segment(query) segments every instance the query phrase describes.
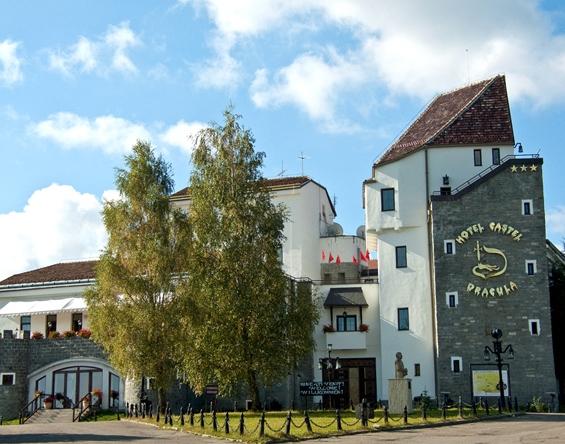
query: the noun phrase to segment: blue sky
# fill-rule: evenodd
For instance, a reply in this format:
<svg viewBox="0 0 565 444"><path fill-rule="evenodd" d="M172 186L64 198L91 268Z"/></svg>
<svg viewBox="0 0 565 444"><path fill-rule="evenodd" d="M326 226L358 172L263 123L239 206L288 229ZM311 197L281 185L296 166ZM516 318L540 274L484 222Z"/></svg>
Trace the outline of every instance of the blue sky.
<svg viewBox="0 0 565 444"><path fill-rule="evenodd" d="M186 186L190 169L190 136L208 122L221 120L223 110L230 102L256 136L256 148L266 152L265 176L301 174L300 152L305 152L304 172L326 186L337 201L338 220L350 234L362 223L361 181L369 176L373 161L437 93L501 73L506 73L516 140L522 142L526 152L539 152L543 156L548 237L559 244L565 235L564 161L562 129L565 119L565 8L561 3L514 0L459 2L433 0L428 2L354 0L253 0L55 1L0 1L0 187L3 191L0 201L0 277L55 262L96 256L106 238L99 216L103 198L113 196L114 168L122 165L124 155L137 138L149 139L173 166L177 189Z"/></svg>

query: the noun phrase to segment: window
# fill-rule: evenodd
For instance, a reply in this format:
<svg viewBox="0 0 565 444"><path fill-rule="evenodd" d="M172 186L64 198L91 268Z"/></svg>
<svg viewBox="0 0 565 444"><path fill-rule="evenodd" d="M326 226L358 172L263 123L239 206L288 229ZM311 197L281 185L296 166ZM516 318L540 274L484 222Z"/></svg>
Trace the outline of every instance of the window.
<svg viewBox="0 0 565 444"><path fill-rule="evenodd" d="M450 308L454 308L458 306L458 293L456 292L450 292L446 293L446 303Z"/></svg>
<svg viewBox="0 0 565 444"><path fill-rule="evenodd" d="M419 363L415 363L414 366L414 376L421 376L421 367Z"/></svg>
<svg viewBox="0 0 565 444"><path fill-rule="evenodd" d="M337 331L357 331L357 323L355 315L347 315L347 312L342 315L337 317Z"/></svg>
<svg viewBox="0 0 565 444"><path fill-rule="evenodd" d="M72 331L77 332L82 329L83 315L82 313L73 313L72 316Z"/></svg>
<svg viewBox="0 0 565 444"><path fill-rule="evenodd" d="M537 265L536 260L526 260L526 268L525 268L527 276L528 275L532 275L536 274L537 270Z"/></svg>
<svg viewBox="0 0 565 444"><path fill-rule="evenodd" d="M500 163L500 149L498 148L492 148L492 161L493 165L499 165Z"/></svg>
<svg viewBox="0 0 565 444"><path fill-rule="evenodd" d="M31 316L27 315L29 316L21 316L20 319L20 330L23 331L30 331L31 329Z"/></svg>
<svg viewBox="0 0 565 444"><path fill-rule="evenodd" d="M455 244L454 240L444 240L444 253L450 255L451 255L455 254Z"/></svg>
<svg viewBox="0 0 565 444"><path fill-rule="evenodd" d="M57 330L57 315L47 315L46 318L46 336L49 336L50 331L51 332L56 332Z"/></svg>
<svg viewBox="0 0 565 444"><path fill-rule="evenodd" d="M398 308L398 330L401 331L409 330L409 309L407 308Z"/></svg>
<svg viewBox="0 0 565 444"><path fill-rule="evenodd" d="M395 210L394 192L394 188L383 188L385 189L381 189L381 207L382 211L391 211Z"/></svg>
<svg viewBox="0 0 565 444"><path fill-rule="evenodd" d="M527 322L529 322L529 330L531 335L534 336L540 335L540 323L539 319L531 319Z"/></svg>
<svg viewBox="0 0 565 444"><path fill-rule="evenodd" d="M338 283L345 283L346 279L345 274L345 272L338 272Z"/></svg>
<svg viewBox="0 0 565 444"><path fill-rule="evenodd" d="M396 268L406 268L407 266L407 251L406 246L397 246L396 249Z"/></svg>
<svg viewBox="0 0 565 444"><path fill-rule="evenodd" d="M451 357L451 368L452 372L457 373L463 372L462 371L462 358L460 357Z"/></svg>
<svg viewBox="0 0 565 444"><path fill-rule="evenodd" d="M331 273L324 273L323 282L325 284L331 283L332 280L331 275L332 277Z"/></svg>
<svg viewBox="0 0 565 444"><path fill-rule="evenodd" d="M451 195L451 187L440 187L440 195Z"/></svg>
<svg viewBox="0 0 565 444"><path fill-rule="evenodd" d="M15 373L0 373L0 385L15 385Z"/></svg>
<svg viewBox="0 0 565 444"><path fill-rule="evenodd" d="M482 154L480 149L475 149L474 152L474 165L477 166L482 166Z"/></svg>
<svg viewBox="0 0 565 444"><path fill-rule="evenodd" d="M522 200L522 215L532 215L533 213L533 201L530 199L526 200Z"/></svg>

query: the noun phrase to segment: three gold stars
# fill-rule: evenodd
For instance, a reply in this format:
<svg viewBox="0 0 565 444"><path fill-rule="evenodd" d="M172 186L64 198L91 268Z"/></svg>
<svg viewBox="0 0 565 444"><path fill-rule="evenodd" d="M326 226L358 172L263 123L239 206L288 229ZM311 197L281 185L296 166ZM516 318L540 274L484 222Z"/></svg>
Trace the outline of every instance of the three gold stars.
<svg viewBox="0 0 565 444"><path fill-rule="evenodd" d="M538 165L533 164L528 167L527 165L523 164L521 166L513 165L510 168L511 172L514 173L519 172L517 171L523 172L527 172L529 168L530 172L537 172L538 166Z"/></svg>

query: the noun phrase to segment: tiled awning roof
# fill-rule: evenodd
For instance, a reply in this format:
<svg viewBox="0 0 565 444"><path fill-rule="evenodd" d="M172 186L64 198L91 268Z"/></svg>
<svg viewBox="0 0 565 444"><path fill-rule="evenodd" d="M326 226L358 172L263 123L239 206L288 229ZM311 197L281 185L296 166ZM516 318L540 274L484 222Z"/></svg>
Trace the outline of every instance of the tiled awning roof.
<svg viewBox="0 0 565 444"><path fill-rule="evenodd" d="M15 285L21 285L54 282L68 281L89 280L96 278L96 272L95 268L98 262L95 259L90 261L83 261L63 263L56 264L14 275L0 282L0 286Z"/></svg>
<svg viewBox="0 0 565 444"><path fill-rule="evenodd" d="M324 304L325 307L336 306L361 306L365 307L368 306L361 287L349 287L345 288L331 288L325 301Z"/></svg>

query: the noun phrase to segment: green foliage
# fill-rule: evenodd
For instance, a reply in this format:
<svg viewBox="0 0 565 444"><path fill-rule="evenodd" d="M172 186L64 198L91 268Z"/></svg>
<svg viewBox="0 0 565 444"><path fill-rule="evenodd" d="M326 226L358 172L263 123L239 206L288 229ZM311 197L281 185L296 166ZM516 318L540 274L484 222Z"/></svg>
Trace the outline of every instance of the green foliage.
<svg viewBox="0 0 565 444"><path fill-rule="evenodd" d="M421 393L420 398L420 409L426 408L424 409L429 410L431 406L431 398L428 393L426 389Z"/></svg>
<svg viewBox="0 0 565 444"><path fill-rule="evenodd" d="M190 180L190 219L193 232L192 249L187 269L189 277L184 288L186 298L184 331L187 337L182 355L184 369L192 387L199 393L209 382L217 382L223 394L231 393L241 382L245 381L256 408L259 401L258 383L269 384L285 376L301 357L309 353L313 348L312 330L319 317L312 298L311 283L293 282L283 273L277 252L282 246L285 209L273 203L261 175L264 153L254 151L254 139L249 131L240 126L237 116L228 109L223 126L216 125L201 131L192 158L193 170Z"/></svg>
<svg viewBox="0 0 565 444"><path fill-rule="evenodd" d="M534 396L530 404L530 411L541 413L545 412L547 411L547 407L544 402L543 402L541 397L538 397Z"/></svg>
<svg viewBox="0 0 565 444"><path fill-rule="evenodd" d="M126 169L118 169L116 173L116 186L122 198L105 203L103 213L104 224L108 233L108 242L97 267L97 283L85 294L94 340L101 344L108 353L111 362L123 375L138 378L143 375L153 377L161 397L174 379L176 372L176 350L179 340L181 304L177 292L190 246L190 229L186 214L169 206L169 196L173 189L170 167L161 157L156 157L150 145L139 141L133 148L133 153L125 157Z"/></svg>

